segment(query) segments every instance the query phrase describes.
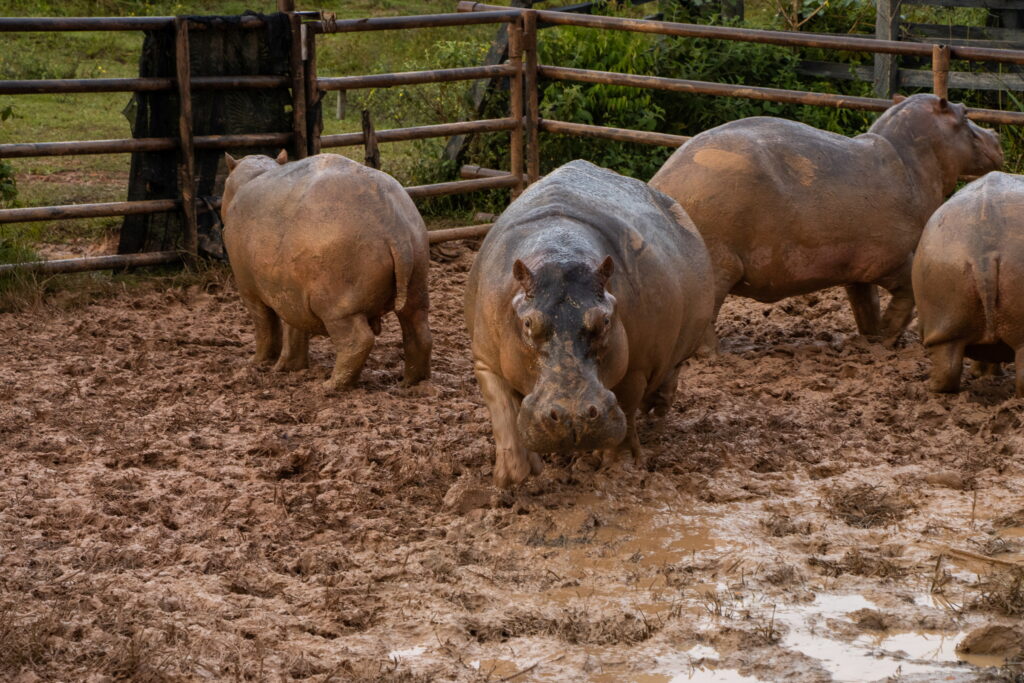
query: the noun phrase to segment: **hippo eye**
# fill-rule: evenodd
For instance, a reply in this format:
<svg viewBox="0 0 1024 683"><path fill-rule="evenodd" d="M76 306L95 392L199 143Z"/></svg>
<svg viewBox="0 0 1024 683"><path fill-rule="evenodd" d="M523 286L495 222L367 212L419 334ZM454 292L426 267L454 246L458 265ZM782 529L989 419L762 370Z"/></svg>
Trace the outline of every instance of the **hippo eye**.
<svg viewBox="0 0 1024 683"><path fill-rule="evenodd" d="M610 316L606 315L605 315L603 319L603 324L605 328L609 328L611 324L611 320Z"/></svg>
<svg viewBox="0 0 1024 683"><path fill-rule="evenodd" d="M524 322L524 324L525 328L529 330L530 329L532 328L532 320L527 318Z"/></svg>

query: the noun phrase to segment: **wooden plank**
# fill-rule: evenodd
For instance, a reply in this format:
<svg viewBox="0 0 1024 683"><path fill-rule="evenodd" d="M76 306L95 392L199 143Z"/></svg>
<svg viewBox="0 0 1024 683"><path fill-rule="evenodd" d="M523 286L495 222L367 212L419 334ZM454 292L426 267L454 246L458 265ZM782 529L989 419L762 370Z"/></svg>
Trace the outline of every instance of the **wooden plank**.
<svg viewBox="0 0 1024 683"><path fill-rule="evenodd" d="M188 255L193 259L198 257L198 229L196 203L194 139L193 141L189 28L187 20L181 17L175 17L175 56L179 106L178 118L179 122L180 156L178 172L185 231L183 246Z"/></svg>
<svg viewBox="0 0 1024 683"><path fill-rule="evenodd" d="M874 90L877 97L891 99L896 89L898 73L897 56L890 54L874 54ZM875 38L881 40L897 40L899 36L899 28L901 0L876 0L876 15Z"/></svg>
<svg viewBox="0 0 1024 683"><path fill-rule="evenodd" d="M918 5L952 7L975 7L991 9L1024 9L1024 0L902 0L909 5Z"/></svg>
<svg viewBox="0 0 1024 683"><path fill-rule="evenodd" d="M984 41L998 41L1017 44L1024 44L1024 30L1008 28L935 24L910 22L903 22L901 26L904 36L938 38L944 41L954 39Z"/></svg>
<svg viewBox="0 0 1024 683"><path fill-rule="evenodd" d="M949 90L1001 90L1024 91L1024 75L1012 73L976 72L949 72ZM868 66L859 66L851 68L849 64L814 61L803 61L798 64L797 70L799 74L835 80L851 80L872 81L874 71ZM933 85L931 72L924 70L898 69L898 85L903 88L927 88Z"/></svg>

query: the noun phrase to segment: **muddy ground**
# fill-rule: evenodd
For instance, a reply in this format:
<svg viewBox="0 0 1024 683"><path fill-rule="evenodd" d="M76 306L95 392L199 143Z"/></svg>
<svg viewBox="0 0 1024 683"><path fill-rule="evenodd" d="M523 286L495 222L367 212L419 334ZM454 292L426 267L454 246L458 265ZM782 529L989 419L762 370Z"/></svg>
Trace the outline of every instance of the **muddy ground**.
<svg viewBox="0 0 1024 683"><path fill-rule="evenodd" d="M675 404L662 425L645 424L640 435L651 459L647 470L593 471L586 459L550 458L544 474L509 494L490 488L493 451L487 415L471 373L460 303L473 251L461 244L454 260L433 263L434 377L427 385L401 389L398 326L390 317L357 389L328 396L320 386L334 359L325 339L314 341L311 370L282 376L251 367L252 329L226 274L211 276L205 285L162 292L127 292L74 311L34 310L0 319L0 680L130 680L493 681L1014 680L1024 648L1024 575L1012 565L1024 561L1024 403L1014 398L1011 375L968 380L959 396L932 396L923 385L927 364L912 330L894 351L856 337L849 309L836 290L768 306L733 298L721 317L722 355L689 363Z"/></svg>

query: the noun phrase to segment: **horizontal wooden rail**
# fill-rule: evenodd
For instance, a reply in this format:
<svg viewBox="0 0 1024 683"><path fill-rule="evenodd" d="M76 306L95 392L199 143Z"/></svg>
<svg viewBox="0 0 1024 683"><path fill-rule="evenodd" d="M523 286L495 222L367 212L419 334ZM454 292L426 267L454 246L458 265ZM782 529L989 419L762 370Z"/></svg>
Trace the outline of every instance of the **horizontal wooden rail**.
<svg viewBox="0 0 1024 683"><path fill-rule="evenodd" d="M875 53L930 57L932 52L932 44L884 40L846 35L832 35L692 24L617 17L576 14L547 10L530 10L523 8L520 12L535 11L538 21L553 24L649 33L682 37L707 38L798 47L804 47ZM1024 64L1024 51L996 48L951 46L951 58L958 59ZM499 6L465 0L460 0L457 11L470 13L491 11Z"/></svg>
<svg viewBox="0 0 1024 683"><path fill-rule="evenodd" d="M510 175L508 171L487 168L476 165L463 165L460 169L460 178L469 179L493 177L500 177L506 175Z"/></svg>
<svg viewBox="0 0 1024 683"><path fill-rule="evenodd" d="M335 33L437 27L458 26L515 21L519 15L518 10L494 5L493 10L476 12L472 14L454 13L398 17L379 17L360 19L325 21L313 21L305 24L315 33Z"/></svg>
<svg viewBox="0 0 1024 683"><path fill-rule="evenodd" d="M487 223L478 225L437 230L428 232L429 243L433 244L462 239L471 239L485 236L494 223Z"/></svg>
<svg viewBox="0 0 1024 683"><path fill-rule="evenodd" d="M0 95L71 93L133 92L165 91L177 87L173 78L156 78L140 77L136 78L14 80L0 81ZM192 82L193 89L263 89L288 87L290 79L282 76L262 75L242 76L219 76L193 77Z"/></svg>
<svg viewBox="0 0 1024 683"><path fill-rule="evenodd" d="M378 130L375 134L378 143L403 141L436 137L446 137L462 134L510 130L516 126L514 119L504 118L430 125L404 128ZM360 145L364 145L364 135L362 131L350 133L321 136L321 148L329 148ZM0 146L0 156L2 156L2 146Z"/></svg>
<svg viewBox="0 0 1024 683"><path fill-rule="evenodd" d="M501 64L495 65L421 71L392 73L344 77L326 77L317 79L317 87L322 90L348 90L441 82L482 79L515 74L517 70L512 65Z"/></svg>
<svg viewBox="0 0 1024 683"><path fill-rule="evenodd" d="M149 17L0 17L0 32L21 32L40 31L44 32L67 31L115 31L156 30L173 27L174 16L151 16ZM264 26L265 22L257 16L243 15L240 19L240 25L244 28L258 28ZM210 24L193 20L188 28L199 30L210 28Z"/></svg>
<svg viewBox="0 0 1024 683"><path fill-rule="evenodd" d="M540 119L539 127L543 132L594 137L619 141L673 147L678 147L688 141L691 137L654 132L592 125L567 122L549 119Z"/></svg>
<svg viewBox="0 0 1024 683"><path fill-rule="evenodd" d="M14 264L0 264L0 276L18 273L32 273L45 275L74 273L79 272L181 263L182 255L175 251L163 251L128 254L123 254L29 262Z"/></svg>
<svg viewBox="0 0 1024 683"><path fill-rule="evenodd" d="M510 174L497 177L489 177L409 187L405 188L410 197L417 199L428 197L472 192L482 190L503 188L515 186L519 182L517 178Z"/></svg>
<svg viewBox="0 0 1024 683"><path fill-rule="evenodd" d="M9 223L64 219L118 216L166 212L179 209L180 201L172 199L163 199L159 200L130 201L74 205L0 209L0 224Z"/></svg>
<svg viewBox="0 0 1024 683"><path fill-rule="evenodd" d="M800 104L828 106L873 111L883 111L894 104L891 100L884 99L790 90L753 86L729 84L649 76L542 65L537 68L542 76L556 80L629 86L699 94L705 94Z"/></svg>
<svg viewBox="0 0 1024 683"><path fill-rule="evenodd" d="M30 143L16 143L0 144L0 158L17 158L59 156L162 151L175 149L179 146L177 138L137 138L131 139ZM266 133L264 134L248 134L197 136L194 139L194 146L199 149L225 149L290 144L293 133Z"/></svg>

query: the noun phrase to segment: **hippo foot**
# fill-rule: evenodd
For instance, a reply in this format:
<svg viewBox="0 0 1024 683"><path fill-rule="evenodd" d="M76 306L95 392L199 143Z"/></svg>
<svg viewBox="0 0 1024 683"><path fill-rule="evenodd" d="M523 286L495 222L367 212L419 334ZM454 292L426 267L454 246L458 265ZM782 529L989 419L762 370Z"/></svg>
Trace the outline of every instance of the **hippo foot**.
<svg viewBox="0 0 1024 683"><path fill-rule="evenodd" d="M408 373L404 375L401 381L401 386L407 388L415 385L430 378L430 372L428 369L426 372Z"/></svg>
<svg viewBox="0 0 1024 683"><path fill-rule="evenodd" d="M277 372L288 372L308 369L308 361L301 359L287 359L283 357L278 359L276 363L272 366L272 371Z"/></svg>
<svg viewBox="0 0 1024 683"><path fill-rule="evenodd" d="M521 450L517 452L510 449L497 451L493 478L495 487L502 489L508 489L523 482L531 474L532 463L526 451Z"/></svg>
<svg viewBox="0 0 1024 683"><path fill-rule="evenodd" d="M975 361L971 365L970 369L971 375L977 378L988 377L999 377L1004 374L1001 364L997 362Z"/></svg>
<svg viewBox="0 0 1024 683"><path fill-rule="evenodd" d="M539 454L528 450L527 455L529 461L531 473L534 475L538 475L542 473L544 466L543 461Z"/></svg>
<svg viewBox="0 0 1024 683"><path fill-rule="evenodd" d="M354 380L336 379L332 377L322 383L323 389L328 392L334 392L343 391L351 388L355 382Z"/></svg>

